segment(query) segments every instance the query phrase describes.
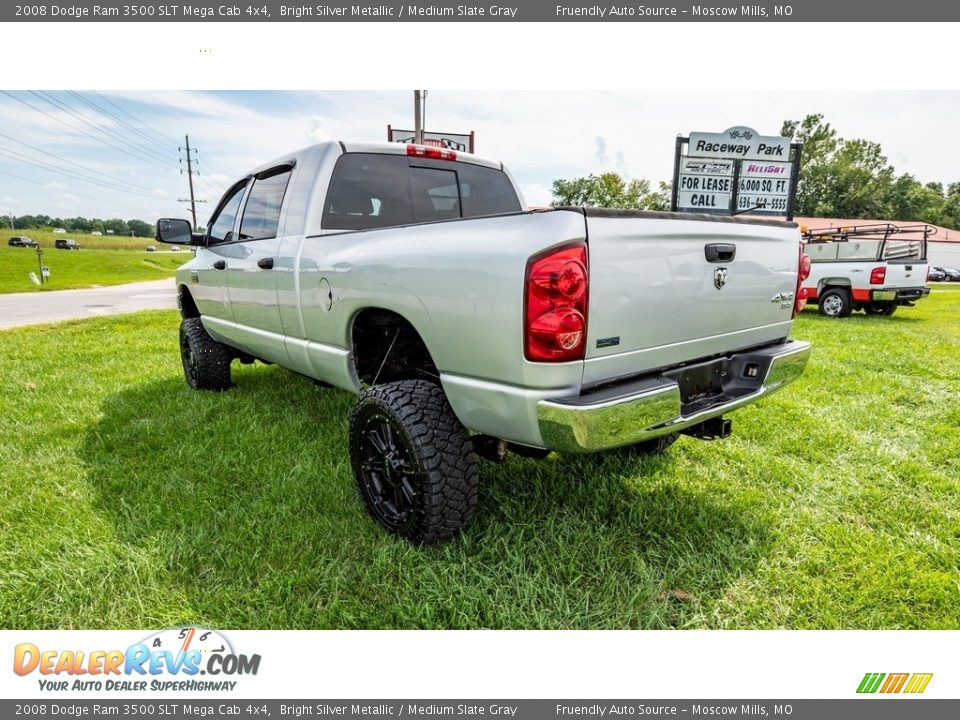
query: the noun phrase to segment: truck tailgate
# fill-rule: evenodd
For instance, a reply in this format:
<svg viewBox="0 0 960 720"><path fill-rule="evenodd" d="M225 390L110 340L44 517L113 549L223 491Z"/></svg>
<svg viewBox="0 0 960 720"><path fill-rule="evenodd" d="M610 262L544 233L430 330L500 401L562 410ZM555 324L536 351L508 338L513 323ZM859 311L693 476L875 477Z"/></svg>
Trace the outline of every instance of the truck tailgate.
<svg viewBox="0 0 960 720"><path fill-rule="evenodd" d="M588 386L661 368L764 344L789 336L797 277L800 236L796 224L751 218L586 209L590 273L587 347L583 383Z"/></svg>

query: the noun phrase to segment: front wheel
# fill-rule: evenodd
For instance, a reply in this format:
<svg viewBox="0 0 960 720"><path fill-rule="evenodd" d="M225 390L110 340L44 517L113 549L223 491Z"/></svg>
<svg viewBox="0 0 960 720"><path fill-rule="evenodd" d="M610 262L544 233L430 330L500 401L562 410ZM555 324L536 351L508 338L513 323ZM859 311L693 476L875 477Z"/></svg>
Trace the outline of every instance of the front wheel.
<svg viewBox="0 0 960 720"><path fill-rule="evenodd" d="M820 314L827 317L836 318L848 317L852 311L852 307L850 294L848 290L844 288L832 288L821 294L819 302L819 310Z"/></svg>
<svg viewBox="0 0 960 720"><path fill-rule="evenodd" d="M478 490L478 474L471 439L451 409L441 387L423 380L406 380L376 386L365 391L358 400L350 417L349 452L357 488L370 516L390 532L417 543L428 543L453 536L465 527L474 514Z"/></svg>
<svg viewBox="0 0 960 720"><path fill-rule="evenodd" d="M182 363L187 384L193 389L221 391L229 388L231 383L231 366L232 357L230 349L225 345L216 341L208 334L199 318L187 318L182 321L180 328L180 347Z"/></svg>

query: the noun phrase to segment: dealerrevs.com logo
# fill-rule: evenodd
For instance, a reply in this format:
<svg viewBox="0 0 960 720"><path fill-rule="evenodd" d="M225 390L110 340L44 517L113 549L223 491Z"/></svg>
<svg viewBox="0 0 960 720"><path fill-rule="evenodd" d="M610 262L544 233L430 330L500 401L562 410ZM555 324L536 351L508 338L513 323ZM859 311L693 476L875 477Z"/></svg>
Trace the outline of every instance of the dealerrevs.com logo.
<svg viewBox="0 0 960 720"><path fill-rule="evenodd" d="M924 692L933 677L932 673L868 673L864 675L857 689L857 694L871 694L875 693L888 694L919 694Z"/></svg>
<svg viewBox="0 0 960 720"><path fill-rule="evenodd" d="M257 675L261 659L259 654L237 654L227 639L215 630L193 627L180 627L162 631L122 650L43 649L31 643L22 643L15 646L13 669L17 675L26 677L36 674L40 689L46 691L116 691L120 692L165 691L233 691L237 685L236 676Z"/></svg>

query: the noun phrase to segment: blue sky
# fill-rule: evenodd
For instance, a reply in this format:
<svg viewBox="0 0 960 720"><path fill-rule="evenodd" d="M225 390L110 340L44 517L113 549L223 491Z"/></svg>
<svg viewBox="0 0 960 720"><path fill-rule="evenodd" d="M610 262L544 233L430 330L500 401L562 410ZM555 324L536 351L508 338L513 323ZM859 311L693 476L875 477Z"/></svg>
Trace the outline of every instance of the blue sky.
<svg viewBox="0 0 960 720"><path fill-rule="evenodd" d="M0 213L154 219L164 216L187 216L187 183L179 162L185 132L198 150L199 164L195 185L198 197L210 202L198 206L198 216L205 219L225 186L254 166L296 148L323 140L384 140L387 125L412 127L412 91L364 92L148 91L141 92L7 91L0 95ZM426 129L476 133L478 153L505 161L520 184L529 204L547 204L553 179L609 170L654 181L670 179L675 135L697 130L718 132L735 125L748 125L764 134L777 134L782 120L821 111L842 136L877 140L898 172L910 172L923 181L960 181L960 151L951 140L960 105L959 92L684 92L430 91L426 103Z"/></svg>

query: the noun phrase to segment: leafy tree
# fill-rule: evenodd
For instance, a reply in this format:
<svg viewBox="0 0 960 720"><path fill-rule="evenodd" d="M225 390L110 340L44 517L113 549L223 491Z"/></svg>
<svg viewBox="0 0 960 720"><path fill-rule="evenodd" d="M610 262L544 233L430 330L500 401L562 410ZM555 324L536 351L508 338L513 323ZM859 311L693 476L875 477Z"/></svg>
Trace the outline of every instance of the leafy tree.
<svg viewBox="0 0 960 720"><path fill-rule="evenodd" d="M634 179L627 181L616 172L605 172L599 175L592 174L570 180L558 179L552 183L553 200L552 206L579 205L594 207L636 209L666 209L669 205L669 188L667 184L666 205L664 207L664 182L656 192L652 190L649 181L642 179Z"/></svg>
<svg viewBox="0 0 960 720"><path fill-rule="evenodd" d="M919 221L952 227L960 227L960 183L951 183L946 190L938 183L923 184L910 174L897 176L879 144L865 139L845 140L838 135L821 114L812 114L799 121L789 120L783 123L781 134L803 143L800 177L798 185L796 214L802 216L860 218Z"/></svg>
<svg viewBox="0 0 960 720"><path fill-rule="evenodd" d="M831 172L831 163L841 141L829 123L824 123L822 114L810 114L801 121L784 121L780 134L803 144L795 210L796 214L808 216L830 216L832 208L827 201L832 191Z"/></svg>
<svg viewBox="0 0 960 720"><path fill-rule="evenodd" d="M114 218L104 221L104 230L111 230L115 234L121 235L122 234L126 234L128 231L127 227L128 223L122 219Z"/></svg>
<svg viewBox="0 0 960 720"><path fill-rule="evenodd" d="M126 223L128 232L132 232L136 237L153 237L155 229L153 225L140 220L131 220Z"/></svg>

